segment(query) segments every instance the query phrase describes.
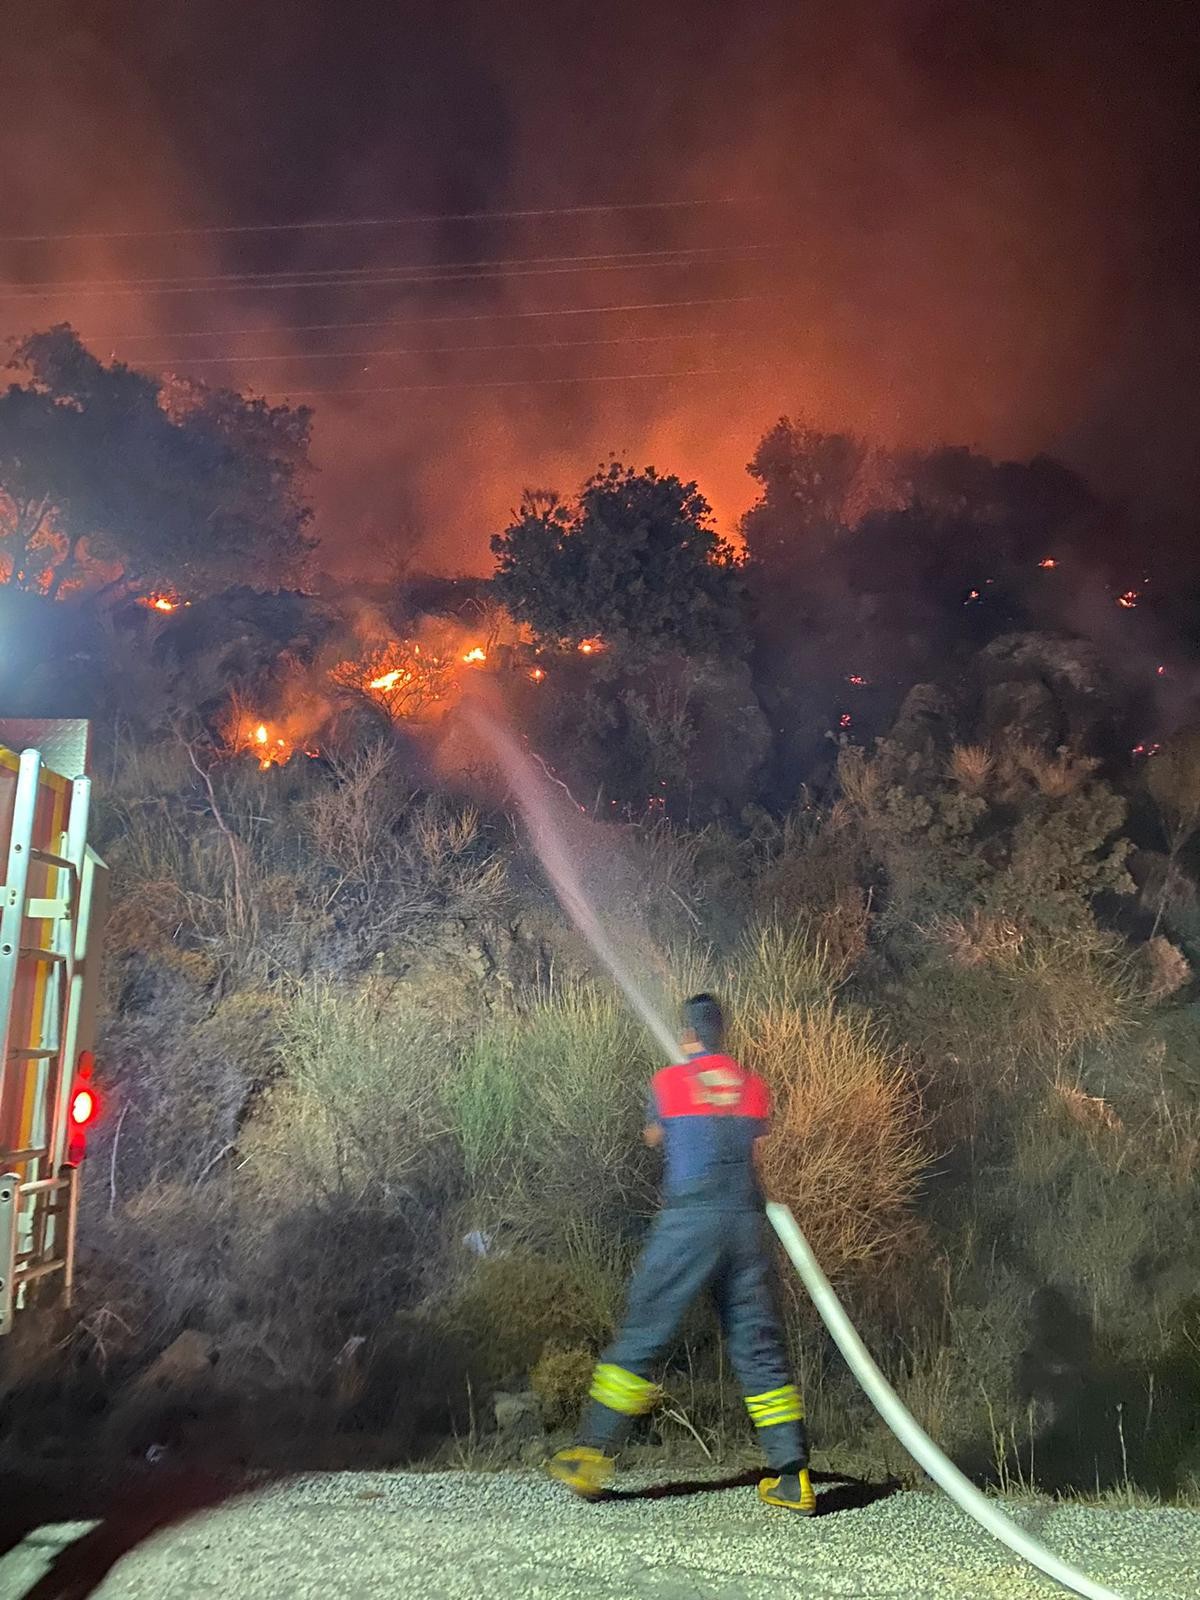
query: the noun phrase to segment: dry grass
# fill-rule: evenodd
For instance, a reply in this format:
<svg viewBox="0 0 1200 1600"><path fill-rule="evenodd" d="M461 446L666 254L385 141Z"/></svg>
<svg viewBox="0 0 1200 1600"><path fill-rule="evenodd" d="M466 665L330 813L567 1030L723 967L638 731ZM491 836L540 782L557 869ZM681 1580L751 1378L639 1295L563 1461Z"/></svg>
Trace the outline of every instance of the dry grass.
<svg viewBox="0 0 1200 1600"><path fill-rule="evenodd" d="M744 1060L765 1075L772 1086L774 1101L773 1131L764 1148L761 1172L768 1194L790 1206L800 1219L826 1272L836 1280L853 1268L884 1265L912 1241L912 1201L928 1156L922 1139L911 1081L900 1060L887 1050L877 1032L861 1017L840 1011L829 1000L796 1006L770 1005L742 1018L738 1027L738 1048Z"/></svg>
<svg viewBox="0 0 1200 1600"><path fill-rule="evenodd" d="M1032 747L1018 743L1004 746L999 754L996 765L996 777L1001 789L1012 790L1031 786L1047 799L1061 800L1080 791L1094 774L1099 764L1095 759L1067 750L1048 755Z"/></svg>
<svg viewBox="0 0 1200 1600"><path fill-rule="evenodd" d="M953 747L949 761L949 776L966 794L979 795L985 792L994 774L995 760L991 752L983 746L967 745Z"/></svg>
<svg viewBox="0 0 1200 1600"><path fill-rule="evenodd" d="M429 1012L418 1008L398 984L379 979L344 985L316 979L292 998L280 1018L279 1077L255 1108L239 1144L244 1180L274 1202L293 1203L306 1196L336 1196L354 1201L409 1193L429 1180L444 1156L450 1121L443 1093L454 1056L454 1040Z"/></svg>
<svg viewBox="0 0 1200 1600"><path fill-rule="evenodd" d="M891 1022L898 1038L909 1047L946 1120L942 1136L967 1133L993 1117L995 1093L1031 1082L1047 1083L1075 1071L1085 1049L1112 1043L1131 1034L1142 1007L1137 974L1119 944L1092 929L1071 936L1032 932L1004 918L977 917L938 924L932 938L945 954L910 971L890 995Z"/></svg>

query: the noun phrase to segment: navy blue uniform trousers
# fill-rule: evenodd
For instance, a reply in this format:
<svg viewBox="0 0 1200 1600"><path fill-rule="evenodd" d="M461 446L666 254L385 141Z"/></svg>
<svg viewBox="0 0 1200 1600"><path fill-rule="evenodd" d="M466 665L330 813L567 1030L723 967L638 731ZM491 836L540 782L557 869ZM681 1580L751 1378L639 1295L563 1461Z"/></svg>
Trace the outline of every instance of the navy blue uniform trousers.
<svg viewBox="0 0 1200 1600"><path fill-rule="evenodd" d="M808 1451L801 1399L790 1379L781 1325L771 1289L765 1218L759 1206L696 1202L668 1204L657 1216L629 1286L625 1316L619 1334L600 1359L579 1441L612 1454L626 1435L634 1417L650 1408L659 1395L648 1378L671 1346L691 1305L706 1291L712 1294L733 1366L767 1461L775 1470L807 1465Z"/></svg>

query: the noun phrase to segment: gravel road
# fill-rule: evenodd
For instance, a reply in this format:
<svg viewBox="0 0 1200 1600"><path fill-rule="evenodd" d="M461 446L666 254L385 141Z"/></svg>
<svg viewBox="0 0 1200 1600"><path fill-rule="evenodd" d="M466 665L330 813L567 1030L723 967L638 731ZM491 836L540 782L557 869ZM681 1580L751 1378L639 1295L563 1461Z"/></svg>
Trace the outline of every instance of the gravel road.
<svg viewBox="0 0 1200 1600"><path fill-rule="evenodd" d="M225 1501L152 1535L131 1549L95 1523L44 1525L0 1559L0 1600L83 1600L206 1600L418 1600L797 1600L915 1600L938 1596L977 1600L1031 1600L1063 1592L1019 1563L940 1495L905 1492L873 1500L839 1485L822 1486L823 1513L809 1522L758 1506L752 1487L673 1489L635 1477L621 1480L621 1496L589 1506L534 1473L462 1474L343 1473L293 1480ZM1195 1600L1200 1594L1200 1514L1173 1509L1115 1510L1021 1502L1012 1514L1053 1549L1128 1600Z"/></svg>

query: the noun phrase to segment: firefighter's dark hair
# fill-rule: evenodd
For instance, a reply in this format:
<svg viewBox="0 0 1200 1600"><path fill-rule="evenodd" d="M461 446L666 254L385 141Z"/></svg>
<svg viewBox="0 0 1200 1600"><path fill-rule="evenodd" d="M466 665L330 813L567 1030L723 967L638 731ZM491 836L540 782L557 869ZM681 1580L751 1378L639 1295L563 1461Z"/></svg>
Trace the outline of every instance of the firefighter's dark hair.
<svg viewBox="0 0 1200 1600"><path fill-rule="evenodd" d="M724 1019L721 1006L715 997L707 993L700 993L686 1000L682 1008L682 1018L685 1029L693 1033L706 1050L717 1051L722 1045L724 1034Z"/></svg>

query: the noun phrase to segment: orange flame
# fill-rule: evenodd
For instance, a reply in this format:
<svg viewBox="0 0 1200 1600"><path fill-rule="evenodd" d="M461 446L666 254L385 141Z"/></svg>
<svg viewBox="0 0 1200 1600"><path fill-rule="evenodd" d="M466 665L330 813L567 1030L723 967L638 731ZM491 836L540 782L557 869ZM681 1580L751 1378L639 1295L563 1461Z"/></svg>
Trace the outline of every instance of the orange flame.
<svg viewBox="0 0 1200 1600"><path fill-rule="evenodd" d="M598 636L581 640L577 648L580 653L588 655L602 652L605 648L604 641Z"/></svg>
<svg viewBox="0 0 1200 1600"><path fill-rule="evenodd" d="M539 666L535 666L529 673L530 679L536 683L540 683L544 681L546 677L546 673L544 669Z"/></svg>
<svg viewBox="0 0 1200 1600"><path fill-rule="evenodd" d="M475 646L462 656L462 662L469 664L485 663L487 659L486 651L481 646Z"/></svg>
<svg viewBox="0 0 1200 1600"><path fill-rule="evenodd" d="M261 770L266 770L273 766L284 766L295 752L295 741L267 722L254 722L251 716L241 715L234 724L231 733L226 736L235 753L244 754L253 753Z"/></svg>
<svg viewBox="0 0 1200 1600"><path fill-rule="evenodd" d="M1058 567L1058 561L1054 558L1045 558L1038 562L1039 568L1046 570L1052 570Z"/></svg>

